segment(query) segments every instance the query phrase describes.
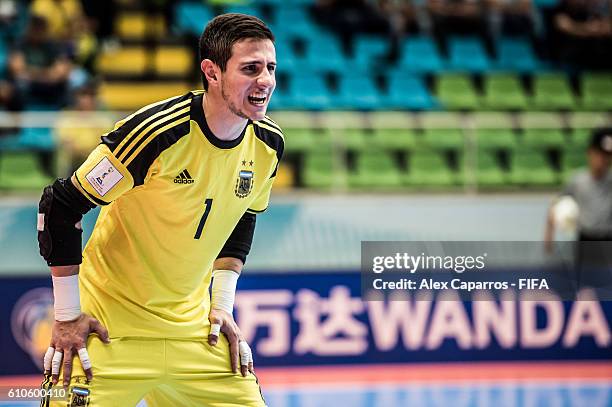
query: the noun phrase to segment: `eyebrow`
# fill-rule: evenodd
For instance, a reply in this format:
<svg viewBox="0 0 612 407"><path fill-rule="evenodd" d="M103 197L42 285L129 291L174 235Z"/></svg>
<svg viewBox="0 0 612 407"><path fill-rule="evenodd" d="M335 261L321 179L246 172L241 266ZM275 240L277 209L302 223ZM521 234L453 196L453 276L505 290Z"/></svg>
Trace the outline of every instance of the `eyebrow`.
<svg viewBox="0 0 612 407"><path fill-rule="evenodd" d="M252 60L254 61L248 61L242 62L239 64L244 65L259 64L263 64L261 61L257 60ZM276 65L278 64L274 61L272 61L267 64L271 65Z"/></svg>

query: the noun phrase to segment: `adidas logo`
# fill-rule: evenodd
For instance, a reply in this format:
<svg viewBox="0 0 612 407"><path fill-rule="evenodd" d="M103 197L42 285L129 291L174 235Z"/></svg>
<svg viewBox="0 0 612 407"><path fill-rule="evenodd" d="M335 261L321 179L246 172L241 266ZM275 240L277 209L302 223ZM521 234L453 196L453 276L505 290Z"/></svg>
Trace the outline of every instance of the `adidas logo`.
<svg viewBox="0 0 612 407"><path fill-rule="evenodd" d="M176 184L193 184L194 180L189 173L187 169L184 169L179 175L175 177L174 182Z"/></svg>

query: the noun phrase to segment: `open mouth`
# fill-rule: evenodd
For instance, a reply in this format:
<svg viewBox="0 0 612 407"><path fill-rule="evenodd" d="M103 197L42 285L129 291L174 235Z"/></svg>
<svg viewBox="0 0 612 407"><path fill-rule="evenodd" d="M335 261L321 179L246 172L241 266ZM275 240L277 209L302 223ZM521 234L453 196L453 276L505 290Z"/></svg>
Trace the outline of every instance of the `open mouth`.
<svg viewBox="0 0 612 407"><path fill-rule="evenodd" d="M248 98L249 102L254 105L261 106L265 104L267 97L265 94L252 94L254 95L249 95Z"/></svg>

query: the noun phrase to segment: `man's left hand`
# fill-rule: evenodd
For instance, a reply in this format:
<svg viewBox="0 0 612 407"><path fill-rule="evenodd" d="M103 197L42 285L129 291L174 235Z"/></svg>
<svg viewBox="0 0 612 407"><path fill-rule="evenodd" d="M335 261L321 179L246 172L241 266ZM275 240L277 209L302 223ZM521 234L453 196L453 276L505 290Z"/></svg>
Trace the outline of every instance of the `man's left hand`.
<svg viewBox="0 0 612 407"><path fill-rule="evenodd" d="M211 328L208 338L209 345L216 346L220 332L226 336L229 342L231 369L236 374L239 364L242 376L246 377L249 372L254 373L252 351L244 338L232 315L225 311L218 309L211 309L209 316L209 320L211 324Z"/></svg>

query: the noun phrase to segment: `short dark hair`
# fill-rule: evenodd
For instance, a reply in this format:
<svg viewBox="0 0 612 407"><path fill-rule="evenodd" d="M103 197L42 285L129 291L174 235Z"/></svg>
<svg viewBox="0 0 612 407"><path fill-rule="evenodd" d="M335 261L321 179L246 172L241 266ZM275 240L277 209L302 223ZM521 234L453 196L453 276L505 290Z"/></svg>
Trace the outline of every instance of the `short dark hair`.
<svg viewBox="0 0 612 407"><path fill-rule="evenodd" d="M248 15L236 13L230 13L217 16L210 21L205 28L199 40L199 61L209 59L219 66L221 71L225 71L228 60L231 58L232 48L235 43L248 38L259 39L263 40L268 39L274 42L274 36L271 31L262 20L256 17ZM204 89L208 91L208 83L205 75L202 74Z"/></svg>

